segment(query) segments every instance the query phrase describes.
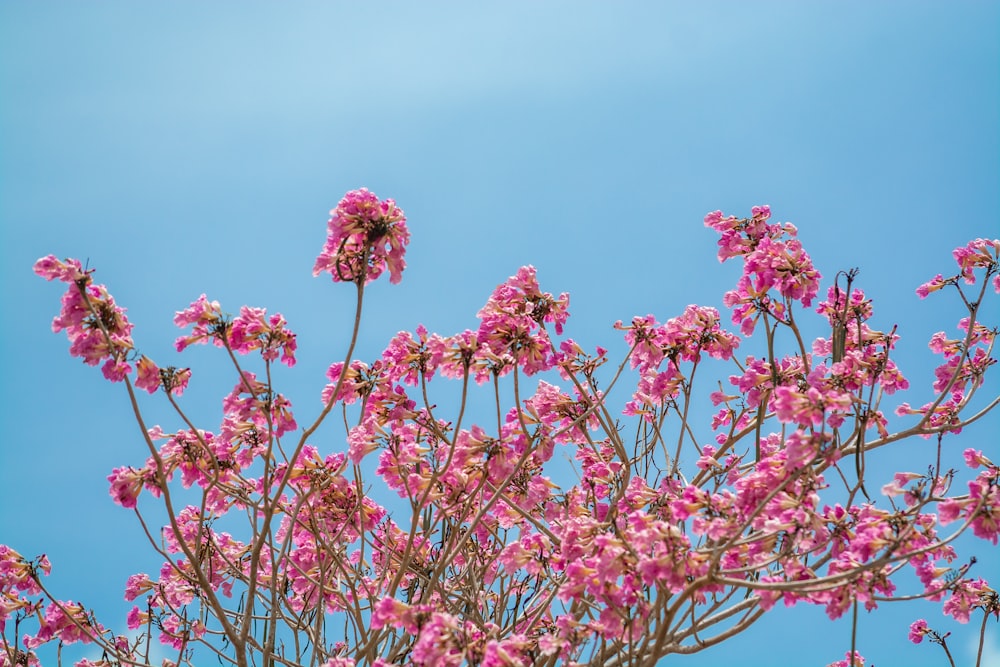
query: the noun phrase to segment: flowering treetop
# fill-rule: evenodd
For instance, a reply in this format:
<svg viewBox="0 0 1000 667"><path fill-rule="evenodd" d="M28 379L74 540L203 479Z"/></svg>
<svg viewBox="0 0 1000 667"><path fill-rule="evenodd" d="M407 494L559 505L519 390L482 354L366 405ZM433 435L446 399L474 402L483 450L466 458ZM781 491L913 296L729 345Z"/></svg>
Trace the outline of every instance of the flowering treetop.
<svg viewBox="0 0 1000 667"><path fill-rule="evenodd" d="M145 504L159 502L169 519L160 533L146 532L164 564L158 573L136 573L124 584L131 637L106 629L84 605L58 598L43 585L50 564L0 545L0 666L37 663L44 644L95 643L103 661L79 660L76 665L151 664L154 639L173 652L162 664L196 664L209 658L230 664L325 665L654 665L662 656L702 651L746 629L775 604L821 604L831 618L896 599L929 598L959 622L1000 616L997 594L950 543L965 530L996 545L1000 534L1000 470L983 451L968 448L957 458L946 439L997 405L1000 395L983 400L997 329L980 320L988 288L1000 293L1000 241L978 239L954 252L960 273L932 278L917 294L954 288L967 308L956 338L936 333L929 347L943 358L931 383L936 397L918 408L899 402L895 418L909 424L894 432L881 402L910 385L891 356L899 335L872 328L875 308L848 270L825 284L790 224L773 224L768 206L754 207L747 219L710 212L704 223L720 233L719 260L742 259L743 275L723 299L740 334L728 331L717 309L693 305L661 323L651 315L617 323L629 350L615 367L601 346L590 352L565 335L570 297L542 291L535 268L523 267L496 288L478 314L479 327L450 335L400 331L370 363L353 358L365 286L385 273L399 283L409 234L401 208L363 189L348 193L331 213L328 238L313 271L356 286L358 306L347 354L328 365L318 415L302 426L271 379L274 362L294 366L298 339L281 315L244 306L234 318L204 294L176 316L178 349L211 341L233 361L233 390L223 398L221 423L212 431L194 425L180 403L192 370L160 366L137 350L125 312L76 260L40 259L35 273L68 284L53 330L67 332L71 352L126 387L142 429L147 459L109 474L111 498L143 519ZM937 438L938 454L922 472L903 470L882 481L866 478L865 454L913 437ZM185 427L172 432L148 425L135 400L134 388L161 394ZM461 395L450 409L433 400L433 380L459 382ZM708 360L732 365L732 374L698 393ZM831 334L806 343L799 324L814 316ZM910 640L946 641L922 620L910 627ZM714 407L710 424L695 423L691 407L706 400ZM904 568L921 582L913 592L896 591ZM765 353L736 356L743 342L755 335ZM836 665L864 665L851 637L846 659ZM628 401L616 409L610 399L627 382ZM964 485L950 460L968 468Z"/></svg>

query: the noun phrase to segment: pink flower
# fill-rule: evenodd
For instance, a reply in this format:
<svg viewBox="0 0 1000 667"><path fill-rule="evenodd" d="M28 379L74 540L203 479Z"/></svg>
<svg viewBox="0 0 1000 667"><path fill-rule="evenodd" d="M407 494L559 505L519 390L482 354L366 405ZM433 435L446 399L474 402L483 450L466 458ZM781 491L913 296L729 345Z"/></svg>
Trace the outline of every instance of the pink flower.
<svg viewBox="0 0 1000 667"><path fill-rule="evenodd" d="M160 370L152 360L143 355L137 363L137 378L134 385L138 388L146 390L151 394L155 393L161 384Z"/></svg>
<svg viewBox="0 0 1000 667"><path fill-rule="evenodd" d="M392 199L381 201L364 187L347 193L331 212L326 242L314 265L313 274L317 276L324 271L330 273L334 282L371 282L376 279L387 269L390 274L390 282L394 284L400 282L402 272L405 267L404 254L410 235L402 209L398 208Z"/></svg>
<svg viewBox="0 0 1000 667"><path fill-rule="evenodd" d="M127 627L132 630L137 629L150 622L150 617L148 613L140 611L139 606L133 606L127 616Z"/></svg>
<svg viewBox="0 0 1000 667"><path fill-rule="evenodd" d="M33 637L26 637L25 644L28 648L33 648L53 640L58 640L66 645L77 642L91 643L96 635L104 633L104 628L92 622L92 614L81 605L70 601L65 601L58 604L53 602L46 609L44 616L40 618L38 633Z"/></svg>
<svg viewBox="0 0 1000 667"><path fill-rule="evenodd" d="M826 667L865 667L866 662L864 657L855 651L853 654L849 653L845 653L845 659L831 663Z"/></svg>
<svg viewBox="0 0 1000 667"><path fill-rule="evenodd" d="M125 601L133 601L139 596L153 589L154 585L148 575L141 573L129 577L126 584L125 597Z"/></svg>
<svg viewBox="0 0 1000 667"><path fill-rule="evenodd" d="M802 426L820 427L825 420L831 427L838 428L843 422L845 416L852 406L850 394L838 392L835 387L825 391L811 386L804 393L786 385L775 388L773 404L778 418L782 423L796 423Z"/></svg>
<svg viewBox="0 0 1000 667"><path fill-rule="evenodd" d="M332 657L327 662L322 665L322 667L355 667L356 662L353 658L343 657Z"/></svg>
<svg viewBox="0 0 1000 667"><path fill-rule="evenodd" d="M246 354L254 350L260 350L262 357L269 362L277 359L280 351L281 361L290 367L295 365L294 354L297 348L296 335L285 327L286 323L281 313L275 314L268 318L265 309L243 306L238 317L234 319L228 329L228 341L233 350L241 354Z"/></svg>
<svg viewBox="0 0 1000 667"><path fill-rule="evenodd" d="M921 498L922 487L919 485L915 489L909 488L909 484L916 480L924 479L926 475L918 473L913 473L897 472L894 476L893 481L884 485L881 489L882 493L888 497L892 497L904 495L904 500L907 506L914 506Z"/></svg>
<svg viewBox="0 0 1000 667"><path fill-rule="evenodd" d="M35 273L49 281L56 279L68 283L75 283L79 281L89 281L89 271L84 271L80 262L74 259L67 259L63 262L59 260L53 255L49 255L36 261L33 267Z"/></svg>
<svg viewBox="0 0 1000 667"><path fill-rule="evenodd" d="M982 466L991 467L996 467L989 458L986 457L981 450L976 450L972 448L969 448L963 451L963 457L967 466L974 469Z"/></svg>
<svg viewBox="0 0 1000 667"><path fill-rule="evenodd" d="M951 584L950 589L952 594L943 606L943 613L951 616L961 623L968 623L973 609L983 606L985 600L995 593L981 577L973 581L961 579Z"/></svg>
<svg viewBox="0 0 1000 667"><path fill-rule="evenodd" d="M938 274L929 281L919 286L916 290L916 294L922 299L927 297L932 292L940 290L952 281L951 278L947 280L943 278L942 274Z"/></svg>
<svg viewBox="0 0 1000 667"><path fill-rule="evenodd" d="M540 291L534 266L523 266L516 274L497 286L487 302L477 315L481 322L477 336L481 346L501 361L495 367L496 375L502 375L510 369L502 360L506 357L512 358L528 375L551 369L559 360L559 355L555 352L544 323L552 323L557 334L562 332L563 326L568 317L569 296L565 292L555 299L550 293Z"/></svg>
<svg viewBox="0 0 1000 667"><path fill-rule="evenodd" d="M973 268L984 268L991 272L995 272L998 267L998 260L1000 260L1000 240L995 239L991 240L978 238L970 242L964 247L955 249L953 255L961 270L961 275L967 284L975 283Z"/></svg>
<svg viewBox="0 0 1000 667"><path fill-rule="evenodd" d="M909 630L909 639L912 643L917 644L921 643L925 635L926 635L930 632L927 623L924 619L918 619L911 624Z"/></svg>
<svg viewBox="0 0 1000 667"><path fill-rule="evenodd" d="M223 341L222 336L228 327L228 323L223 319L220 304L216 301L209 302L203 293L196 301L192 302L188 308L175 314L174 321L176 326L183 328L189 325L194 325L191 335L179 337L175 342L176 350L181 351L191 344L202 344L213 338L215 345L222 347Z"/></svg>
<svg viewBox="0 0 1000 667"><path fill-rule="evenodd" d="M347 440L349 445L348 456L353 463L358 464L368 454L376 450L378 445L375 432L377 426L374 418L369 418L362 423L350 429Z"/></svg>
<svg viewBox="0 0 1000 667"><path fill-rule="evenodd" d="M133 327L125 315L125 309L117 305L105 286L93 284L89 271L83 271L78 260L67 259L65 263L49 256L36 261L35 272L49 280L57 278L70 284L62 299L61 313L52 321L53 332L65 331L70 343L70 355L81 358L86 364L95 366L103 362L102 371L105 377L114 382L123 381L132 370L126 359L133 349L131 333Z"/></svg>
<svg viewBox="0 0 1000 667"><path fill-rule="evenodd" d="M109 492L115 502L123 507L131 509L136 507L138 496L142 489L144 478L142 472L130 467L115 468L107 478L111 485Z"/></svg>

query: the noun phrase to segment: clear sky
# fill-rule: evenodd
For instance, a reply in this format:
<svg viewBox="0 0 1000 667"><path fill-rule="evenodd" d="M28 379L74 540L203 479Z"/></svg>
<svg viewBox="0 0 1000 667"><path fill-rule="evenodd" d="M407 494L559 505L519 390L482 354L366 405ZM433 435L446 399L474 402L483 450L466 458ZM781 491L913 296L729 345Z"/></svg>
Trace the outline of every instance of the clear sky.
<svg viewBox="0 0 1000 667"><path fill-rule="evenodd" d="M112 505L104 478L112 468L145 460L122 387L105 384L98 371L69 358L65 338L49 332L62 290L31 275L32 261L48 253L85 259L129 313L140 348L162 363L195 367L189 403L211 429L230 379L212 383L212 349L174 357L171 317L204 291L231 312L248 303L284 313L300 341L299 367L278 374L301 413L315 415L323 368L344 352L352 290L309 275L325 235L327 213L345 191L364 185L405 209L413 236L402 284L371 287L358 357L371 359L395 332L422 324L445 335L476 325L474 315L493 287L523 264L535 264L544 290L572 293L569 335L590 345L619 339L610 323L651 312L664 321L691 303L719 306L738 269L715 261L715 234L701 223L711 209L742 215L767 202L779 221L792 221L823 275L860 266L860 284L875 301L877 329L900 323L899 364L914 386L908 402L919 405L930 396L930 333L953 328L959 312L949 297L920 302L912 290L936 273L953 271L950 250L976 237L1000 237L1000 2L674 2L584 3L263 3L5 2L0 5L0 215L5 312L0 455L0 539L26 555L48 552L57 593L98 607L106 624L125 616L120 592L129 573L158 568L129 513ZM827 622L821 610L802 606L768 615L754 630L708 653L664 664L826 665L847 651L849 628ZM863 619L859 648L878 667L945 665L940 649L906 642L907 625L919 614L954 634L956 660L969 664L971 629L946 622L934 607L886 606ZM950 443L952 455L971 445L1000 460L996 414ZM969 551L996 565L996 546L972 541ZM887 447L885 470L907 468L907 457ZM992 656L1000 665L1000 632L992 625ZM995 325L999 318L995 301L986 316Z"/></svg>

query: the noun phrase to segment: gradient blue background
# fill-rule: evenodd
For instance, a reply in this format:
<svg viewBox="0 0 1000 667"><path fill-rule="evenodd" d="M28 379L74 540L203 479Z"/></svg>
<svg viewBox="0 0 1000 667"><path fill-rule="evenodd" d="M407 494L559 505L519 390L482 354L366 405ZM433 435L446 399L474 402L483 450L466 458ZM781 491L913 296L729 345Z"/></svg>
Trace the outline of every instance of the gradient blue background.
<svg viewBox="0 0 1000 667"><path fill-rule="evenodd" d="M423 324L446 335L469 327L492 287L525 263L537 266L543 289L573 294L568 334L591 346L619 338L610 323L651 312L663 321L692 303L721 306L722 292L733 287L739 268L715 262L715 234L701 223L710 209L744 216L753 204L771 203L776 219L798 224L802 241L826 277L854 265L876 308L876 328L902 327L898 361L914 386L905 400L918 405L930 398L930 333L953 326L960 313L952 296L920 302L912 290L937 272L953 272L950 250L974 237L1000 236L1000 6L997 2L625 3L570 2L458 3L51 3L0 3L0 213L4 296L0 540L28 556L47 551L56 568L49 581L58 595L94 605L108 624L125 618L120 592L128 574L158 567L129 512L111 505L104 478L112 468L146 458L123 391L67 355L65 338L49 332L62 290L31 275L32 261L47 253L86 259L129 312L140 348L162 364L193 365L196 376L186 404L216 429L220 397L232 384L212 377L220 362L210 348L175 357L171 316L205 291L232 313L245 303L283 312L300 338L300 366L277 374L304 420L316 413L322 368L343 354L353 290L309 275L324 238L327 213L345 191L364 185L405 209L413 235L403 284L371 287L358 357L372 358L395 331ZM827 665L848 650L849 624L828 622L821 609L801 606L768 614L753 630L701 655L665 660L664 665ZM858 648L875 665L945 665L940 649L906 642L907 625L920 614L952 635L957 663L971 665L974 628L950 623L932 605L886 605L863 619ZM961 449L974 445L1000 460L1000 418L994 415L947 444L955 466ZM926 465L918 443L911 455L891 447L874 464L887 472ZM998 582L996 546L969 540L983 573ZM1000 640L995 622L990 629L990 664L1000 665ZM328 431L327 451L344 446ZM998 322L995 300L985 319ZM163 403L143 401L155 416Z"/></svg>

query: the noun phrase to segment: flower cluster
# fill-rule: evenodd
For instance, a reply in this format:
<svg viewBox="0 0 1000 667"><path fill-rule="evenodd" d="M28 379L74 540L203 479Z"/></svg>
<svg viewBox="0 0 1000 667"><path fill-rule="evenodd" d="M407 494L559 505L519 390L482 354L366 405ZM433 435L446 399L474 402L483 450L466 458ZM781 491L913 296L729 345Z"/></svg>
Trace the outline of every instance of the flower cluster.
<svg viewBox="0 0 1000 667"><path fill-rule="evenodd" d="M42 592L38 580L40 574L49 575L52 566L44 555L32 563L27 561L16 551L6 545L0 544L0 634L4 631L8 619L14 614L25 612L33 613L39 609L42 604L37 600L32 600L25 596L39 596Z"/></svg>
<svg viewBox="0 0 1000 667"><path fill-rule="evenodd" d="M392 199L381 200L364 187L347 193L331 212L326 242L313 267L314 277L325 271L331 274L333 281L367 283L376 280L385 270L389 271L391 283L399 283L405 266L405 248L410 238L404 214Z"/></svg>
<svg viewBox="0 0 1000 667"><path fill-rule="evenodd" d="M970 316L964 317L958 322L958 329L964 334L957 338L949 338L945 332L937 332L930 339L928 348L944 357L944 362L935 369L935 381L932 386L939 397L917 409L904 402L897 409L897 415L920 415L925 437L944 430L953 433L961 432L961 413L974 393L983 385L986 371L998 361L992 354L995 341L1000 329L986 326L974 317L989 284L1000 294L1000 240L977 239L953 252L961 273L946 279L939 275L918 288L917 293L921 298L948 285L954 285L970 312ZM976 269L983 270L985 277L980 286L978 297L967 297L960 283L976 285Z"/></svg>
<svg viewBox="0 0 1000 667"><path fill-rule="evenodd" d="M683 314L660 325L656 323L654 316L634 317L630 326L617 321L614 328L626 331L625 340L631 346L630 366L640 371L639 383L632 401L625 405L624 415L641 415L648 421L652 421L657 409L677 398L686 379L680 367L682 361L697 365L704 354L716 359L729 360L741 341L737 336L721 328L717 309L690 305Z"/></svg>
<svg viewBox="0 0 1000 667"><path fill-rule="evenodd" d="M34 266L35 273L47 280L57 279L70 285L63 296L61 313L53 321L52 328L54 332L65 331L70 342L70 355L79 357L88 365L96 365L104 361L102 372L107 379L116 382L122 381L133 369L126 359L134 347L131 335L133 326L127 319L124 308L118 306L104 285L94 285L90 271L84 271L80 262L74 259L68 259L63 262L50 255L38 260Z"/></svg>
<svg viewBox="0 0 1000 667"><path fill-rule="evenodd" d="M287 329L284 317L279 313L267 317L267 311L262 308L241 307L239 316L232 320L222 314L221 307L217 301L209 301L204 293L199 298L190 304L188 308L175 314L174 323L181 328L192 326L191 333L176 340L175 344L177 351L182 351L191 344L203 344L211 340L216 346L224 347L243 355L259 350L263 359L270 361L278 360L280 354L281 361L290 367L295 365L296 335Z"/></svg>
<svg viewBox="0 0 1000 667"><path fill-rule="evenodd" d="M718 257L720 262L735 257L744 257L744 271L735 290L725 293L724 304L733 309L732 322L740 325L743 335L751 335L762 314L779 320L784 318L791 301L799 301L804 306L809 306L819 290L820 274L816 271L809 256L803 249L797 238L797 229L788 222L783 225L767 223L771 214L769 206L753 206L751 218L724 217L719 210L705 216L705 225L721 233ZM771 295L772 289L778 292L780 300Z"/></svg>
<svg viewBox="0 0 1000 667"><path fill-rule="evenodd" d="M556 363L557 357L545 326L546 322L552 324L557 335L561 334L568 316L569 295L564 293L555 299L550 293L540 291L534 266L524 266L513 276L496 288L477 316L481 320L477 335L479 344L489 350L488 362L510 359L508 363L501 362L500 375L510 370L512 363L522 368L528 375L551 369Z"/></svg>

